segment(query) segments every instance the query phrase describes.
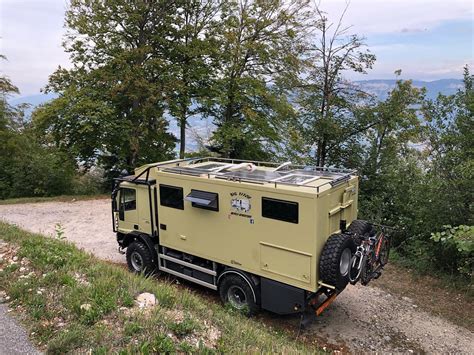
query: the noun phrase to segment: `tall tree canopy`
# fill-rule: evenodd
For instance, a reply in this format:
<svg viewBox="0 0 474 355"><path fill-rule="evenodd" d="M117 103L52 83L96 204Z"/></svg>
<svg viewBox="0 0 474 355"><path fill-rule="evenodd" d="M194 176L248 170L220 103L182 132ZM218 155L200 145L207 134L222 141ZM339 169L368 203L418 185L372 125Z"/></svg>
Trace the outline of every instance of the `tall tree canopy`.
<svg viewBox="0 0 474 355"><path fill-rule="evenodd" d="M106 1L72 0L66 14L66 26L68 30L64 44L74 66L68 70L59 68L50 78L47 90L58 93L59 97L35 112L34 120L38 128L49 133L48 137L59 146L71 152L88 164L100 161L110 169L132 168L142 163L165 159L171 156L174 145L174 137L167 132L168 123L163 116L165 109L165 92L168 82L166 54L169 50L173 16L177 10L177 4L173 1L134 1L112 0Z"/></svg>
<svg viewBox="0 0 474 355"><path fill-rule="evenodd" d="M276 84L280 76L298 69L300 55L303 49L306 21L308 15L307 0L287 2L276 0L264 1L250 0L228 1L223 9L223 21L216 77L212 93L206 105L206 115L212 117L217 128L212 137L211 149L227 157L253 159L264 159L271 155L272 146L279 143L280 126L281 120L288 115L291 108L286 98Z"/></svg>
<svg viewBox="0 0 474 355"><path fill-rule="evenodd" d="M186 131L187 121L190 116L202 113L202 101L209 97L215 72L216 62L219 46L218 38L222 24L221 17L225 2L220 0L182 0L174 19L174 25L171 32L169 49L166 56L170 64L168 71L169 83L166 88L167 103L170 114L176 118L180 131L179 135L180 145L179 157L184 158L186 145Z"/></svg>
<svg viewBox="0 0 474 355"><path fill-rule="evenodd" d="M427 177L429 182L428 187L425 191L428 196L428 200L432 201L432 206L426 213L425 219L429 219L430 223L438 228L445 224L457 225L462 224L474 224L474 162L474 77L465 66L464 71L464 86L454 95L446 96L441 94L434 100L425 102L424 109L424 115L428 123L427 149L429 153L429 158L432 163L429 167Z"/></svg>
<svg viewBox="0 0 474 355"><path fill-rule="evenodd" d="M346 152L353 149L352 137L366 129L357 119L355 112L362 101L368 99L368 95L355 85L343 78L349 71L362 73L371 68L375 60L375 56L369 52L362 37L350 33L350 27L343 24L346 8L336 23L330 22L325 13L316 7L312 26L315 30L312 35L311 44L305 56L305 69L300 77L299 82L289 89L297 88L294 103L299 113L296 124L298 128L293 138L301 141L299 147L303 154L311 156L311 161L320 167L328 163L340 163Z"/></svg>
<svg viewBox="0 0 474 355"><path fill-rule="evenodd" d="M75 165L66 154L59 152L52 147L44 146L38 143L36 136L32 133L30 123L25 118L25 111L27 105L12 106L7 100L11 95L20 94L18 89L7 76L1 75L0 80L0 199L23 196L51 195L71 192ZM0 54L0 60L7 60L4 56Z"/></svg>

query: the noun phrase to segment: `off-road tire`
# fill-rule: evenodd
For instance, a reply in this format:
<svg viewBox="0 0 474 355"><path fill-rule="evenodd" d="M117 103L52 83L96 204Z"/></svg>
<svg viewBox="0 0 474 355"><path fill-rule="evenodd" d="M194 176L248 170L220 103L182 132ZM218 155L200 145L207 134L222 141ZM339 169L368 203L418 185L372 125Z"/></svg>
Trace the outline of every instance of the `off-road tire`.
<svg viewBox="0 0 474 355"><path fill-rule="evenodd" d="M367 234L371 235L375 232L373 226L366 221L362 220L354 220L350 225L347 230L347 231L356 235L357 236L362 236Z"/></svg>
<svg viewBox="0 0 474 355"><path fill-rule="evenodd" d="M243 313L248 316L256 315L260 310L260 306L255 302L253 293L251 287L246 280L243 279L243 277L235 274L231 274L224 277L224 279L220 282L219 287L219 294L221 299L224 304L228 305L237 310ZM245 305L243 308L237 308L229 299L229 292L233 287L240 291L245 295L245 300L242 300Z"/></svg>
<svg viewBox="0 0 474 355"><path fill-rule="evenodd" d="M337 291L341 291L345 288L349 281L349 276L350 268L346 275L341 274L340 267L340 263L343 252L345 249L349 249L352 256L356 250L356 245L354 239L349 234L334 234L327 239L321 254L319 266L320 278L323 282L336 287ZM349 260L349 269L350 267L350 259Z"/></svg>
<svg viewBox="0 0 474 355"><path fill-rule="evenodd" d="M153 260L152 254L148 246L143 243L138 241L133 241L128 247L126 253L126 258L128 267L130 271L138 274L141 273L148 276L149 275L154 274L157 268ZM133 259L136 257L140 257L142 266L141 268L137 267L137 262Z"/></svg>

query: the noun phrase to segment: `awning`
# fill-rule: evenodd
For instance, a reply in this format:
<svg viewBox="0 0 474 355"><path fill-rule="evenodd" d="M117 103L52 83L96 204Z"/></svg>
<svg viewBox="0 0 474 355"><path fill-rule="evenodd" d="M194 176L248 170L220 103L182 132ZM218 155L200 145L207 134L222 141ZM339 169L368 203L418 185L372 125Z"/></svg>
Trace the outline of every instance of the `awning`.
<svg viewBox="0 0 474 355"><path fill-rule="evenodd" d="M218 209L218 194L216 193L201 191L193 189L185 198L185 200L190 201L193 205L193 207L202 207L212 209Z"/></svg>

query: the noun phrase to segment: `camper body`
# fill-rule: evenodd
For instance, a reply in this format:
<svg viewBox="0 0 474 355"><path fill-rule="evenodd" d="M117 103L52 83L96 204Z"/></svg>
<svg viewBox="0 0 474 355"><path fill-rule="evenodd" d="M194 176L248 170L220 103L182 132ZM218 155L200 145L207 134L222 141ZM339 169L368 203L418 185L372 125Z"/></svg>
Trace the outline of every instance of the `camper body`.
<svg viewBox="0 0 474 355"><path fill-rule="evenodd" d="M333 286L321 277L321 253L329 237L343 233L357 216L358 178L354 171L324 168L293 166L287 163L281 165L261 162L251 162L213 158L176 160L142 166L136 170L134 175L117 179L112 199L113 227L121 250L127 249L127 261L131 270L139 272L161 271L174 275L220 292L222 298L236 307L262 308L280 314L285 314L303 311L315 296L324 293L329 297L341 291L348 282ZM341 251L334 262L340 269L347 266ZM355 249L351 246L349 256Z"/></svg>

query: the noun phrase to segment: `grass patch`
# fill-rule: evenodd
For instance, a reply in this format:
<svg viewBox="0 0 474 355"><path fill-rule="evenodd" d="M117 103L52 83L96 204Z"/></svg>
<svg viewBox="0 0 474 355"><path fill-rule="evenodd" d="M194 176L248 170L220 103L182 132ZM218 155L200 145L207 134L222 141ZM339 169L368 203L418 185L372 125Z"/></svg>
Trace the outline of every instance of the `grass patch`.
<svg viewBox="0 0 474 355"><path fill-rule="evenodd" d="M110 198L110 195L104 194L97 195L65 195L49 197L27 197L15 198L0 200L0 205L23 204L30 203L53 202L68 202L86 200L90 200Z"/></svg>
<svg viewBox="0 0 474 355"><path fill-rule="evenodd" d="M299 351L316 352L317 348L297 341L288 333L263 324L256 319L249 318L206 300L202 297L161 279L154 279L132 274L122 268L99 260L66 242L27 232L8 224L0 223L0 239L8 244L0 244L0 251L3 255L0 264L0 289L10 295L10 307L20 312L35 342L49 353L88 352L103 354L113 352L124 353L193 352L274 352L283 353ZM151 309L141 310L134 306L134 297L143 292L153 293L157 299L157 305Z"/></svg>

